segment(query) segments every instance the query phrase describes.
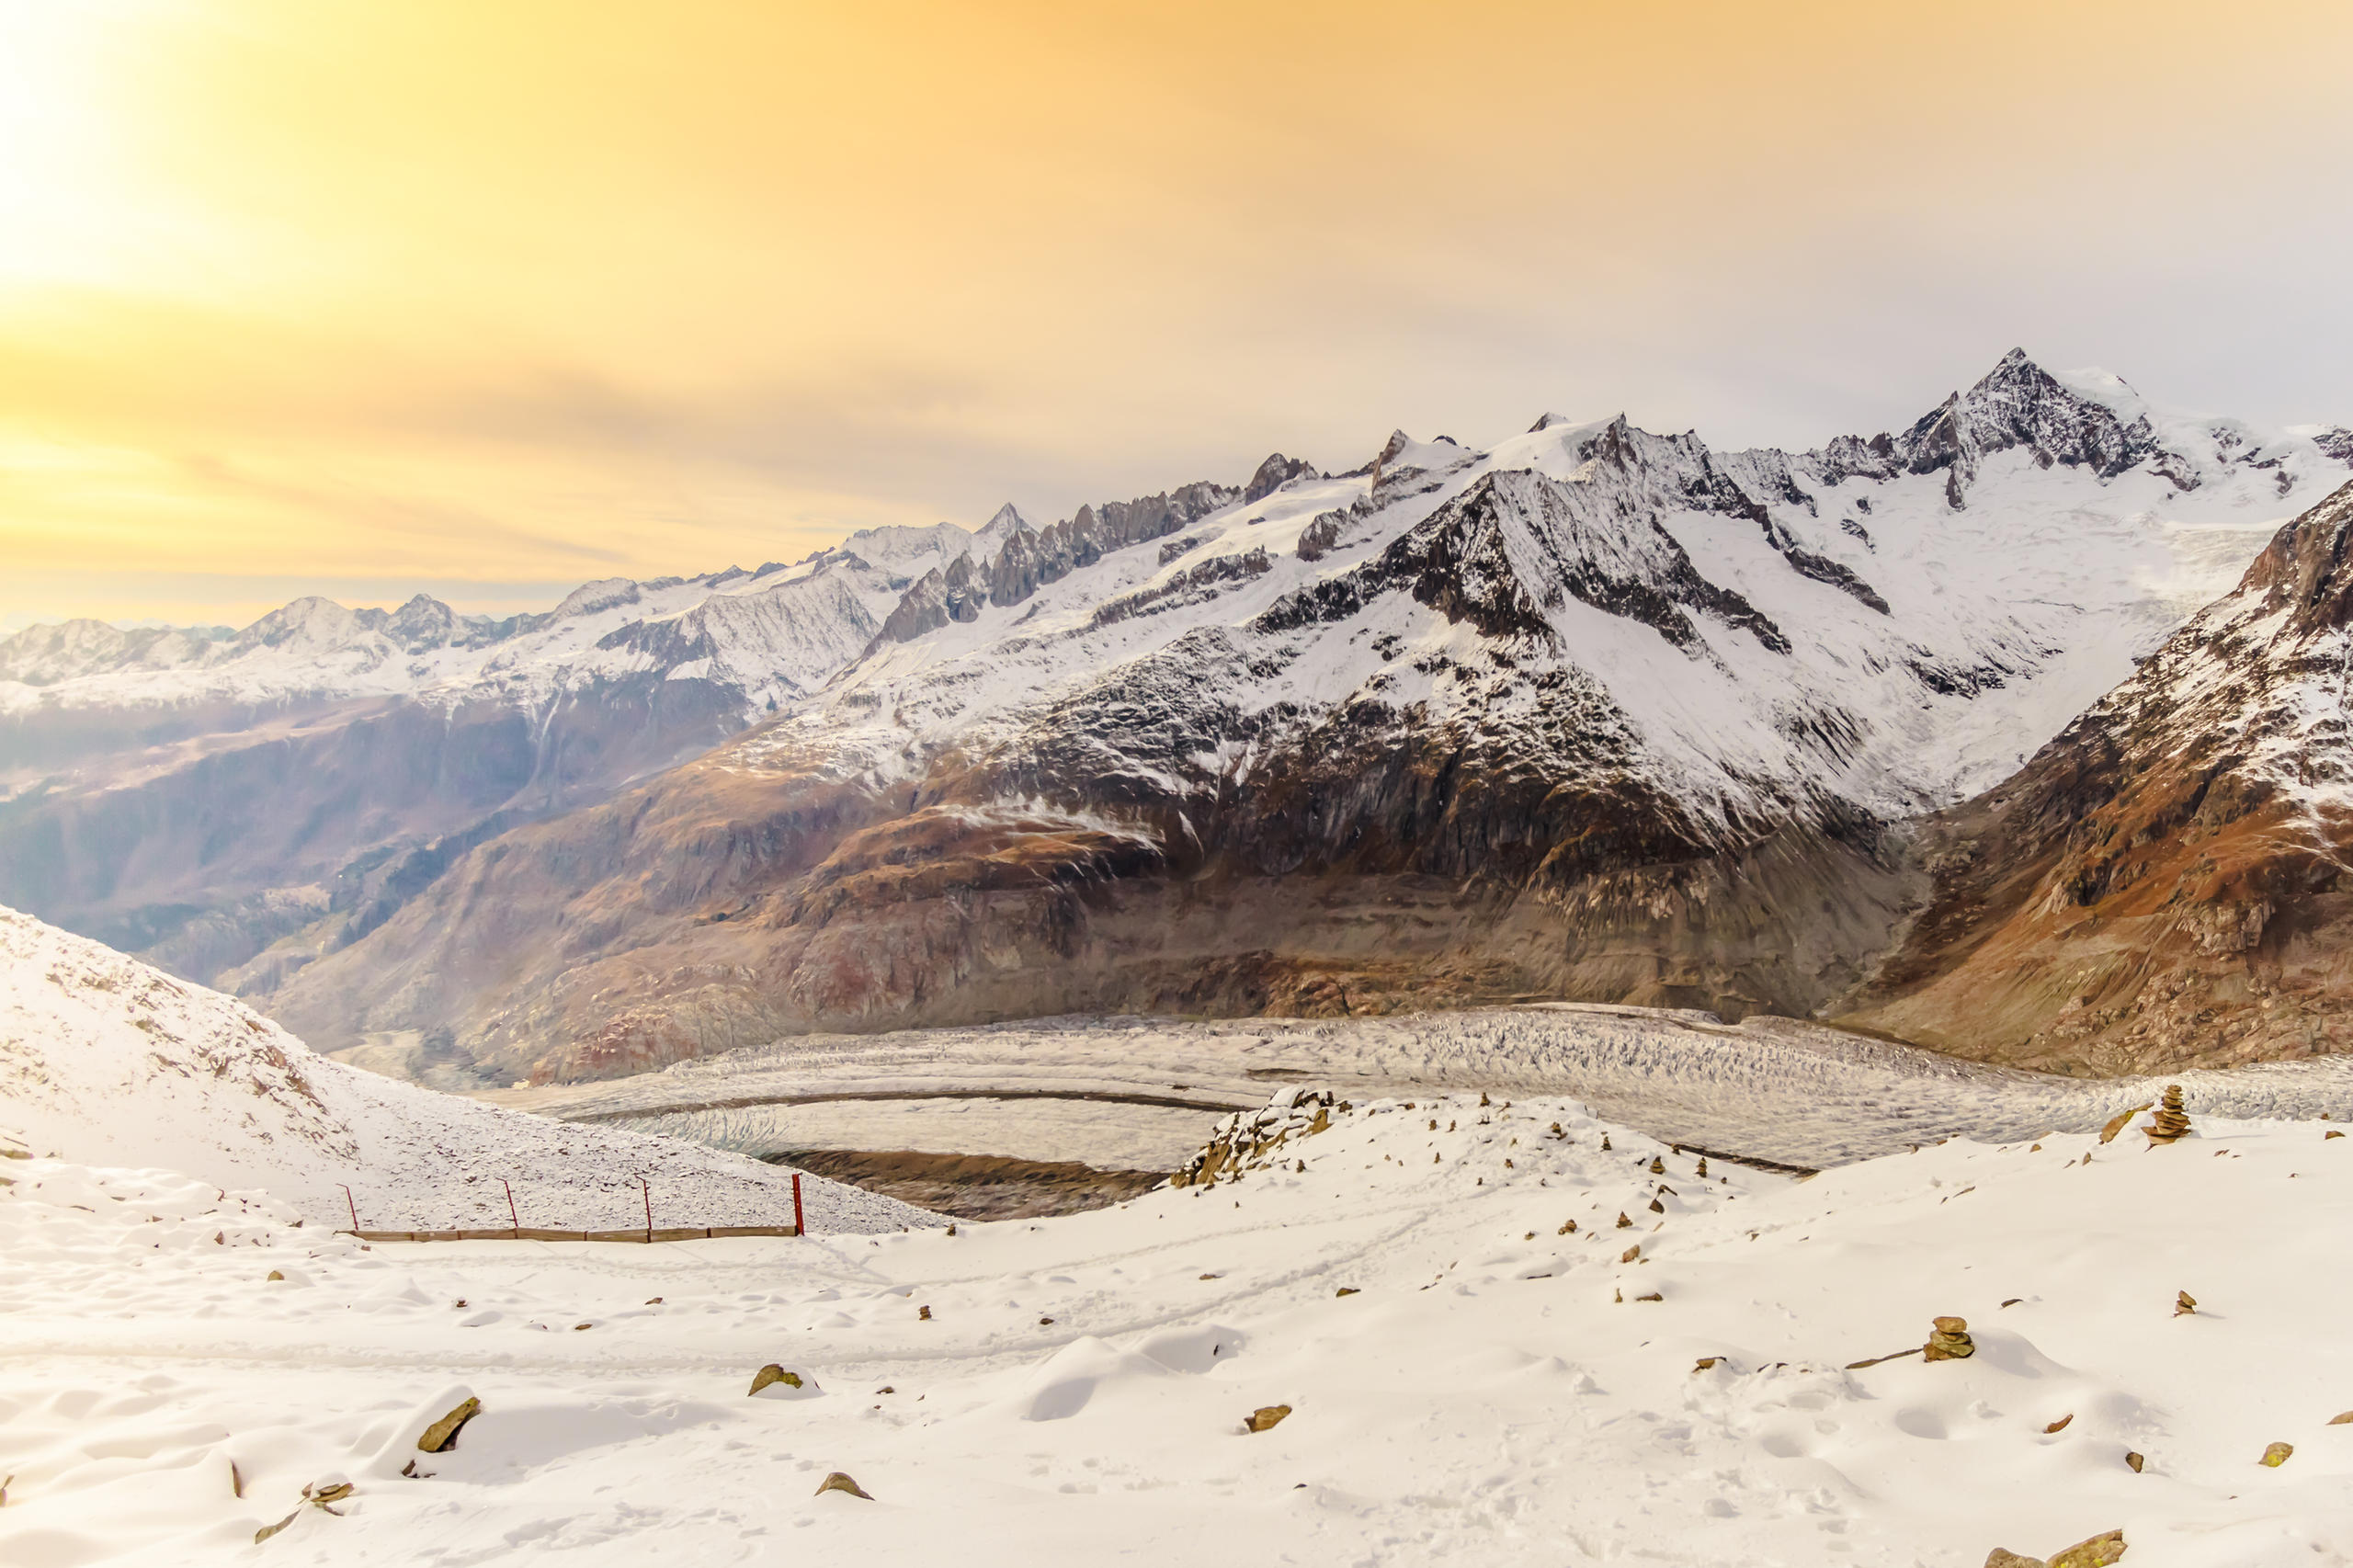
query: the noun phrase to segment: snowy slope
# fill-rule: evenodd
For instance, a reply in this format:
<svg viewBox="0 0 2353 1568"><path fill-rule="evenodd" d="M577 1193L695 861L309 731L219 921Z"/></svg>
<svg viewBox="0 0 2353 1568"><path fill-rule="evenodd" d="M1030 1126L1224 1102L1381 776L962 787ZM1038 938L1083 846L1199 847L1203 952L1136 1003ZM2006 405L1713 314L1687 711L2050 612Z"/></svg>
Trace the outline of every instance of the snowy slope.
<svg viewBox="0 0 2353 1568"><path fill-rule="evenodd" d="M892 1235L571 1252L527 1244L355 1248L143 1174L18 1161L0 1203L0 1471L13 1472L0 1545L11 1563L842 1562L1019 1568L1059 1562L1526 1563L1882 1564L1976 1568L1997 1545L2037 1557L2120 1528L2127 1568L2258 1568L2353 1562L2353 1428L2330 1423L2353 1399L2353 1353L2336 1329L2347 1270L2324 1238L2353 1224L2353 1144L2313 1123L2221 1121L2191 1099L2192 1136L2154 1148L2137 1128L1993 1146L1958 1142L1846 1166L1802 1183L1676 1151L1561 1099L1362 1098L1231 1178L1077 1217ZM452 1450L420 1457L414 1435L471 1392L483 1405ZM1965 1319L1973 1355L1928 1364L1917 1354L1938 1315ZM794 1398L745 1398L752 1369L775 1361L813 1384ZM300 1507L302 1487L339 1477L356 1488L335 1513ZM838 1470L871 1496L812 1494ZM292 1525L256 1551L254 1531L292 1513ZM1252 1435L1245 1417L1285 1407L1279 1425Z"/></svg>
<svg viewBox="0 0 2353 1568"><path fill-rule="evenodd" d="M463 1228L510 1222L502 1176L514 1185L522 1224L548 1228L620 1229L642 1220L640 1176L650 1182L656 1224L711 1226L790 1223L790 1173L746 1159L620 1130L571 1128L417 1088L316 1056L291 1036L234 1000L175 980L122 955L0 907L0 1126L27 1148L88 1165L165 1166L227 1188L260 1188L310 1221L348 1225L347 1184L363 1229ZM810 1225L864 1232L931 1221L921 1212L861 1191L808 1176L803 1190Z"/></svg>

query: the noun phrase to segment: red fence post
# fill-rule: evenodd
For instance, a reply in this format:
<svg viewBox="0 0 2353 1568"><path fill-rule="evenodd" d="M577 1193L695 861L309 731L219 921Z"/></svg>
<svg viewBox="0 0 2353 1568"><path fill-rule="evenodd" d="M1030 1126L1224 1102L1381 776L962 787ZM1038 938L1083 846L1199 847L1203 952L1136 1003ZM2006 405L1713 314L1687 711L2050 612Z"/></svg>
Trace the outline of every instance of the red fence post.
<svg viewBox="0 0 2353 1568"><path fill-rule="evenodd" d="M803 1213L801 1175L797 1172L792 1175L791 1185L795 1215L795 1237L805 1237L805 1221Z"/></svg>
<svg viewBox="0 0 2353 1568"><path fill-rule="evenodd" d="M502 1185L506 1189L506 1194L510 1209L510 1220L514 1239L519 1239L519 1219L510 1183L506 1178L502 1178Z"/></svg>
<svg viewBox="0 0 2353 1568"><path fill-rule="evenodd" d="M360 1229L356 1210L356 1202L353 1199L350 1187L344 1184L336 1184L346 1191L347 1203L351 1216L353 1232L356 1235Z"/></svg>

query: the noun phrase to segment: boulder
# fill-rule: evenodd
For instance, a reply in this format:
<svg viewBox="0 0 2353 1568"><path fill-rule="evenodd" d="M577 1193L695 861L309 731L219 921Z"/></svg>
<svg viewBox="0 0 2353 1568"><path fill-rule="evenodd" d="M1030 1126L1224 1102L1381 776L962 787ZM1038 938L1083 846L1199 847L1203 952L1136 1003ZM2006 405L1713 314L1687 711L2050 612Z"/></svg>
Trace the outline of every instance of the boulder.
<svg viewBox="0 0 2353 1568"><path fill-rule="evenodd" d="M1265 1432L1278 1425L1292 1412L1292 1407L1286 1403L1257 1408L1245 1420L1245 1430L1253 1434Z"/></svg>
<svg viewBox="0 0 2353 1568"><path fill-rule="evenodd" d="M2294 1452L2292 1445L2280 1441L2275 1441L2268 1445L2259 1461L2263 1465L2275 1469L2283 1464Z"/></svg>
<svg viewBox="0 0 2353 1568"><path fill-rule="evenodd" d="M2108 1531L2075 1544L2055 1554L2049 1560L2047 1568L2108 1568L2120 1560L2125 1554L2127 1548L2122 1530L2119 1528Z"/></svg>
<svg viewBox="0 0 2353 1568"><path fill-rule="evenodd" d="M418 1451L429 1453L446 1452L454 1448L460 1432L463 1426L480 1413L481 1403L478 1398L470 1395L445 1415L426 1426L416 1441Z"/></svg>
<svg viewBox="0 0 2353 1568"><path fill-rule="evenodd" d="M1997 1546L1989 1553L1984 1568L2049 1568L2043 1560L2018 1554Z"/></svg>
<svg viewBox="0 0 2353 1568"><path fill-rule="evenodd" d="M757 1370L751 1383L747 1396L757 1395L769 1386L780 1384L791 1390L801 1390L807 1386L801 1375L775 1364L767 1364Z"/></svg>
<svg viewBox="0 0 2353 1568"><path fill-rule="evenodd" d="M2151 1108L2151 1103L2143 1102L2112 1118L2103 1126L2098 1141L2103 1144L2112 1142L2135 1117Z"/></svg>
<svg viewBox="0 0 2353 1568"><path fill-rule="evenodd" d="M847 1472L835 1471L828 1474L820 1484L813 1495L822 1495L829 1492L841 1492L860 1499L872 1501L871 1495L866 1492Z"/></svg>

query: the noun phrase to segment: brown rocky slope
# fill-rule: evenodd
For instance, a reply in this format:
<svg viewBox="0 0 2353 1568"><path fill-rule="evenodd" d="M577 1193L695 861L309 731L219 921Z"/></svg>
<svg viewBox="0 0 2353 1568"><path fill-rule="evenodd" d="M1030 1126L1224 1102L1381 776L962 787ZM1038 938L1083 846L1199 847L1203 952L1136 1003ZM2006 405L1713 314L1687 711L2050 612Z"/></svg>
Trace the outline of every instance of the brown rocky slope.
<svg viewBox="0 0 2353 1568"><path fill-rule="evenodd" d="M2077 1073L2146 1071L2301 1057L2353 1044L2353 892L2346 875L2353 845L2353 733L2347 707L2353 651L2353 485L2284 527L2231 595L2208 608L2001 787L1926 824L1917 850L1936 876L1933 894L1847 1020L1970 1057Z"/></svg>

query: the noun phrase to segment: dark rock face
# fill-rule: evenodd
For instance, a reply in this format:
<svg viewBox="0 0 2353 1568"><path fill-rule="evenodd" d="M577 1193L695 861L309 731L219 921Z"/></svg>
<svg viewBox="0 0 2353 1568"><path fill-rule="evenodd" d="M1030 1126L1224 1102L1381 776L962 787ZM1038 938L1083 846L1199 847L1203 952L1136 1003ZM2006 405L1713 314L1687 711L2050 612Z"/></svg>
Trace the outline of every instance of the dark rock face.
<svg viewBox="0 0 2353 1568"><path fill-rule="evenodd" d="M1554 633L1540 607L1563 593L1612 615L1641 621L1680 648L1693 647L1698 636L1686 611L1706 613L1752 634L1769 651L1788 652L1787 638L1742 597L1701 579L1679 543L1654 521L1644 521L1629 535L1615 517L1597 517L1586 492L1527 472L1490 474L1392 544L1381 556L1344 576L1323 580L1267 612L1259 626L1267 631L1350 618L1379 595L1402 587L1453 621L1468 621L1490 638L1552 641Z"/></svg>
<svg viewBox="0 0 2353 1568"><path fill-rule="evenodd" d="M1106 625L1131 616L1175 607L1220 584L1233 582L1263 574L1272 568L1265 550L1256 549L1239 554L1207 559L1157 585L1105 603L1095 612L1094 624Z"/></svg>
<svg viewBox="0 0 2353 1568"><path fill-rule="evenodd" d="M1017 533L1008 540L998 556L980 570L990 603L1002 607L1022 602L1041 587L1101 560L1105 553L1172 534L1237 499L1236 491L1205 482L1188 485L1171 493L1082 508L1072 517L1033 533Z"/></svg>
<svg viewBox="0 0 2353 1568"><path fill-rule="evenodd" d="M1849 474L1882 477L1900 472L1920 474L1947 472L1949 503L1959 509L1984 456L2024 447L2041 466L2081 466L2109 479L2159 453L2160 445L2145 415L2126 423L2109 406L2069 391L2016 348L1966 393L1957 392L1899 436L1838 437L1823 453L1833 478Z"/></svg>
<svg viewBox="0 0 2353 1568"><path fill-rule="evenodd" d="M1347 514L1335 510L1319 514L1299 538L1293 550L1298 559L1312 562L1322 559L1340 542Z"/></svg>
<svg viewBox="0 0 2353 1568"><path fill-rule="evenodd" d="M2353 895L2342 875L2353 840L2353 733L2340 706L2343 673L2353 652L2353 485L2283 527L2231 596L2211 607L2145 662L2137 675L2052 742L2012 780L1926 824L1921 849L1936 889L1854 1010L1857 1020L1964 1054L2080 1073L2215 1066L2340 1049L2353 1014Z"/></svg>
<svg viewBox="0 0 2353 1568"><path fill-rule="evenodd" d="M1268 456L1259 466L1243 490L1241 499L1245 503L1254 503L1274 493L1296 478L1323 478L1319 471L1302 460L1294 460L1276 451Z"/></svg>
<svg viewBox="0 0 2353 1568"><path fill-rule="evenodd" d="M969 622L977 619L986 597L970 556L961 556L943 570L936 568L914 584L884 621L878 635L878 642L905 642L951 622Z"/></svg>

